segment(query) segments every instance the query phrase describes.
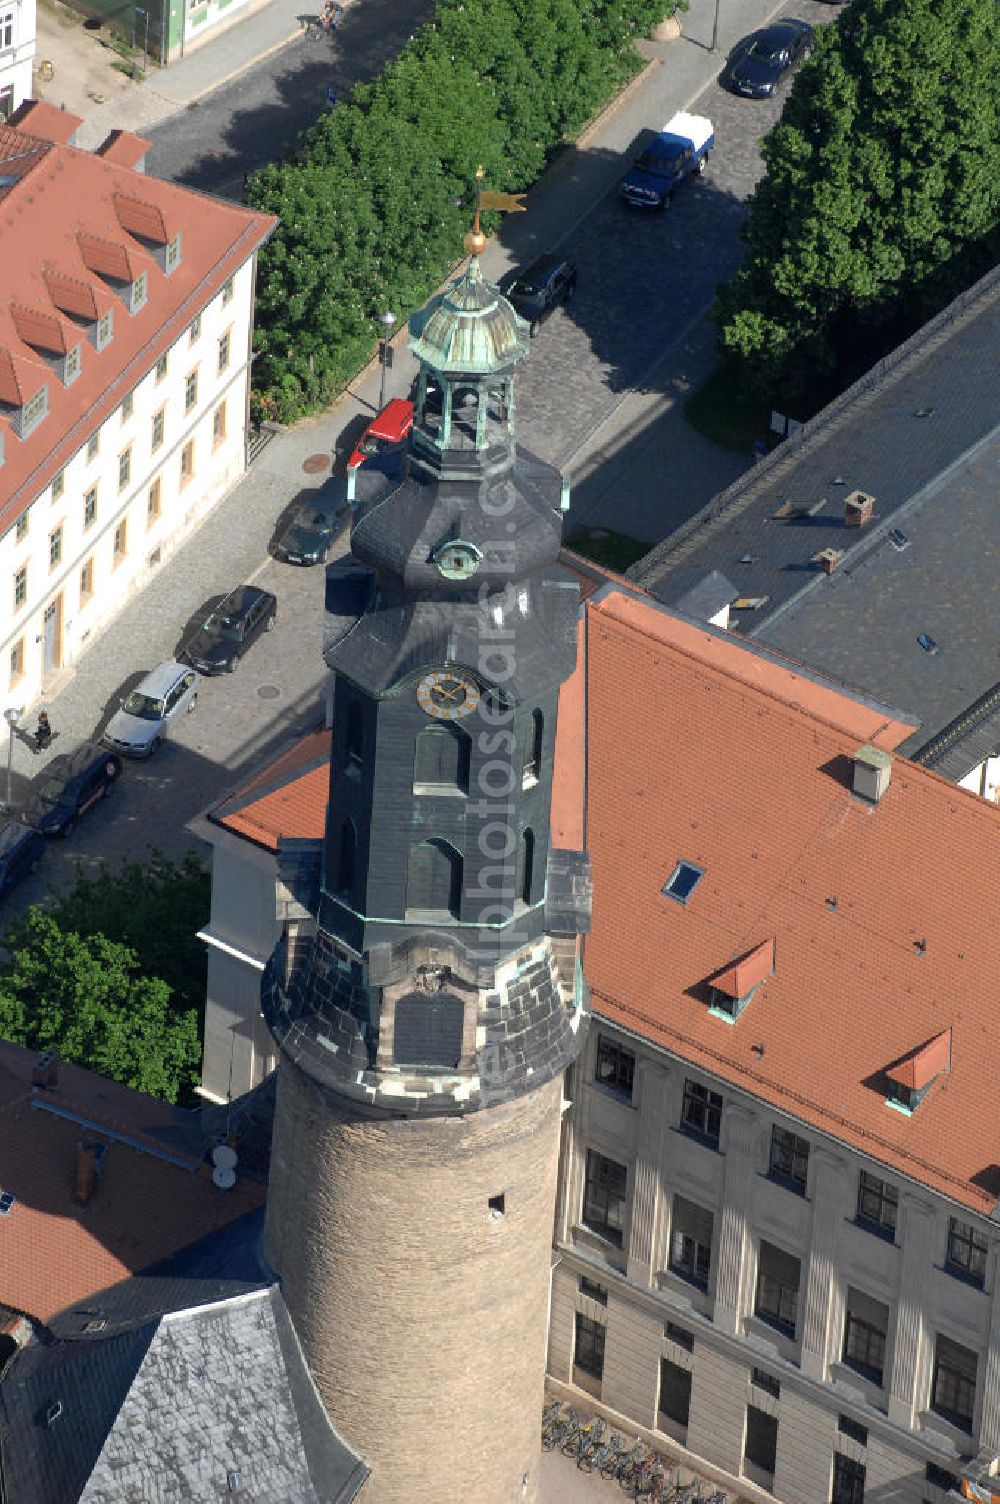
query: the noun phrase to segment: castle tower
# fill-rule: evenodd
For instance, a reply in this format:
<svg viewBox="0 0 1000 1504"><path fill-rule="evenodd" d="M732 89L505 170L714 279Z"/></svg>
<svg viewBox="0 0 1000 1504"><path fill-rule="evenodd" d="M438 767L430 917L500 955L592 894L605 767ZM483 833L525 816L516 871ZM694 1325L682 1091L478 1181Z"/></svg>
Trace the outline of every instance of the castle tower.
<svg viewBox="0 0 1000 1504"><path fill-rule="evenodd" d="M558 692L576 662L577 588L557 565L565 487L558 472L515 445L513 371L528 350L527 327L472 261L468 271L411 322L411 343L422 367L410 446L358 471L350 558L328 575L325 659L335 678L329 806L314 940L273 955L264 979L263 1008L281 1053L265 1245L319 1392L338 1431L373 1469L364 1497L374 1504L437 1504L460 1497L496 1504L536 1499L562 1076L581 1046L587 1001L578 962L578 935L589 919L589 881L585 855L549 847L550 800Z"/></svg>

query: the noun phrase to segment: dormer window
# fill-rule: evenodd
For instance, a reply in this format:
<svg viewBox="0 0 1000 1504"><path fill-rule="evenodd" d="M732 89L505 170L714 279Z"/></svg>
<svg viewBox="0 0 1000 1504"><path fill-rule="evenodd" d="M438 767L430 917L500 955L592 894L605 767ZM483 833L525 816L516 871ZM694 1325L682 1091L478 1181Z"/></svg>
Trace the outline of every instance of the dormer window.
<svg viewBox="0 0 1000 1504"><path fill-rule="evenodd" d="M164 271L168 275L179 265L181 258L181 233L179 232L166 245L164 253Z"/></svg>
<svg viewBox="0 0 1000 1504"><path fill-rule="evenodd" d="M670 877L662 889L663 894L682 904L688 901L704 874L703 870L689 862L681 860L677 864Z"/></svg>
<svg viewBox="0 0 1000 1504"><path fill-rule="evenodd" d="M67 387L79 376L82 364L81 351L80 345L76 345L69 350L65 357L63 376L64 383Z"/></svg>
<svg viewBox="0 0 1000 1504"><path fill-rule="evenodd" d="M951 1069L951 1029L949 1028L926 1042L888 1067L885 1073L887 1084L886 1105L911 1116L940 1075Z"/></svg>
<svg viewBox="0 0 1000 1504"><path fill-rule="evenodd" d="M732 1022L739 1017L764 981L774 974L775 942L771 939L761 943L709 979L711 990L711 1013Z"/></svg>
<svg viewBox="0 0 1000 1504"><path fill-rule="evenodd" d="M148 275L147 271L141 271L130 285L129 296L129 310L134 316L145 304L148 297Z"/></svg>
<svg viewBox="0 0 1000 1504"><path fill-rule="evenodd" d="M17 427L19 439L26 440L48 413L48 388L46 383L18 410Z"/></svg>
<svg viewBox="0 0 1000 1504"><path fill-rule="evenodd" d="M95 339L95 347L99 352L109 343L113 336L113 310L109 308L97 321Z"/></svg>

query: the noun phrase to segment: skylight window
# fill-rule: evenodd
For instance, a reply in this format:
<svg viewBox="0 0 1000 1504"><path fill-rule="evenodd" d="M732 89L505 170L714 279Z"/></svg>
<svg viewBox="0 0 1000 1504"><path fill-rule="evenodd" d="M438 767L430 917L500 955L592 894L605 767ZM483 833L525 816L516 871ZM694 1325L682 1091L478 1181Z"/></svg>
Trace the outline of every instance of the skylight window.
<svg viewBox="0 0 1000 1504"><path fill-rule="evenodd" d="M15 1194L5 1190L0 1196L0 1215L7 1216L10 1212L16 1200Z"/></svg>
<svg viewBox="0 0 1000 1504"><path fill-rule="evenodd" d="M704 874L703 870L689 862L682 860L677 865L662 890L665 895L683 904L688 901Z"/></svg>

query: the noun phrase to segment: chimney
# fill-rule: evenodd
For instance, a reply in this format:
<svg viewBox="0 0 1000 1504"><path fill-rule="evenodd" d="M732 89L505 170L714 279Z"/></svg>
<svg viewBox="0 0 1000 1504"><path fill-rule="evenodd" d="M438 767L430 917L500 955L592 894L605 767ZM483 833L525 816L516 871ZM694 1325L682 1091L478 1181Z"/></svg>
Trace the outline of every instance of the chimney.
<svg viewBox="0 0 1000 1504"><path fill-rule="evenodd" d="M53 1088L57 1086L58 1082L59 1056L57 1051L50 1049L45 1051L37 1058L32 1071L32 1086L46 1088Z"/></svg>
<svg viewBox="0 0 1000 1504"><path fill-rule="evenodd" d="M891 775L892 759L890 753L866 743L854 754L853 767L853 793L859 798L875 806L879 803L889 786Z"/></svg>
<svg viewBox="0 0 1000 1504"><path fill-rule="evenodd" d="M86 1205L94 1193L99 1171L98 1144L85 1140L77 1142L76 1180L73 1200L78 1204Z"/></svg>
<svg viewBox="0 0 1000 1504"><path fill-rule="evenodd" d="M867 524L873 516L874 504L874 498L871 494L858 490L852 490L845 499L844 526L850 528L860 528Z"/></svg>
<svg viewBox="0 0 1000 1504"><path fill-rule="evenodd" d="M816 566L823 572L828 575L832 574L836 569L842 556L842 551L831 548L825 548L813 556L810 562Z"/></svg>

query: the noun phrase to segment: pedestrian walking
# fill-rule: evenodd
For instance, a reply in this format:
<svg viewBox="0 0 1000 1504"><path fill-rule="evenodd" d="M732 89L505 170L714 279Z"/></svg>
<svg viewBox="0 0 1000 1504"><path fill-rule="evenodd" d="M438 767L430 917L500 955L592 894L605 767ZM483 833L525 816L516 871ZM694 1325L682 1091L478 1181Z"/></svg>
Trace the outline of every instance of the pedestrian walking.
<svg viewBox="0 0 1000 1504"><path fill-rule="evenodd" d="M34 750L37 754L49 747L53 734L47 712L43 709L39 712L35 735L35 743Z"/></svg>

